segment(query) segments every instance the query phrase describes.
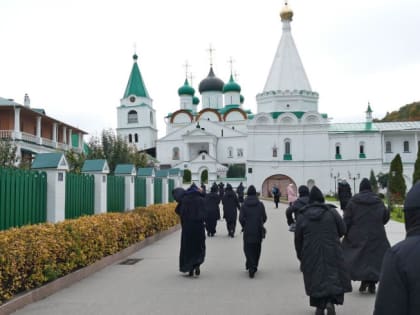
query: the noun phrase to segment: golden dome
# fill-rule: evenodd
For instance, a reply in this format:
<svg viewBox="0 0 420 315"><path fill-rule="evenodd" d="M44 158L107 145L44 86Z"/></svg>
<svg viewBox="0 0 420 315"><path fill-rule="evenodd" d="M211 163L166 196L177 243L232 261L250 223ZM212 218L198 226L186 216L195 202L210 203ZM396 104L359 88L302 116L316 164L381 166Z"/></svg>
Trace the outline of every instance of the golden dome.
<svg viewBox="0 0 420 315"><path fill-rule="evenodd" d="M284 21L292 21L293 13L293 12L289 7L287 2L286 0L285 4L280 13L281 20Z"/></svg>

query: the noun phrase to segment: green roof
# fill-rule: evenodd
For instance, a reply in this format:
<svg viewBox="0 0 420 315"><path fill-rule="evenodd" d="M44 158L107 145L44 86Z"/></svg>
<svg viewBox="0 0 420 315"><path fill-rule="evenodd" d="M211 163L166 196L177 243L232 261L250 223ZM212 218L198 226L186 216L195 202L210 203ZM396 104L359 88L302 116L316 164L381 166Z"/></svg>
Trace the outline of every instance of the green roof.
<svg viewBox="0 0 420 315"><path fill-rule="evenodd" d="M114 174L117 175L127 175L135 174L135 168L133 164L118 164L115 169Z"/></svg>
<svg viewBox="0 0 420 315"><path fill-rule="evenodd" d="M163 170L156 170L156 175L154 176L159 177L168 177L169 173L169 170L167 169Z"/></svg>
<svg viewBox="0 0 420 315"><path fill-rule="evenodd" d="M109 173L109 167L107 161L104 159L97 159L95 160L86 160L83 165L82 170L82 172L104 172L108 171Z"/></svg>
<svg viewBox="0 0 420 315"><path fill-rule="evenodd" d="M51 168L56 169L60 167L65 167L67 168L68 166L63 153L41 153L36 155L35 159L32 164L31 168L34 169L47 169Z"/></svg>
<svg viewBox="0 0 420 315"><path fill-rule="evenodd" d="M73 148L78 148L79 146L79 138L78 134L72 134L71 139L71 144ZM88 154L90 149L89 148L88 144L84 143L83 144L83 153Z"/></svg>
<svg viewBox="0 0 420 315"><path fill-rule="evenodd" d="M365 132L378 131L378 129L374 124L366 122L363 122L359 123L342 123L330 124L329 128L329 132Z"/></svg>
<svg viewBox="0 0 420 315"><path fill-rule="evenodd" d="M240 103L243 104L245 99L243 95L241 93L240 98Z"/></svg>
<svg viewBox="0 0 420 315"><path fill-rule="evenodd" d="M182 170L179 168L172 168L170 169L169 170L169 175L183 175L183 170Z"/></svg>
<svg viewBox="0 0 420 315"><path fill-rule="evenodd" d="M287 112L271 112L271 115L273 119L279 118L278 117L282 114ZM306 113L304 112L289 112L293 114L299 119Z"/></svg>
<svg viewBox="0 0 420 315"><path fill-rule="evenodd" d="M184 84L183 86L178 89L178 94L179 96L184 95L188 95L193 96L195 92L194 88L190 86L187 79L185 79Z"/></svg>
<svg viewBox="0 0 420 315"><path fill-rule="evenodd" d="M236 83L233 79L232 73L230 76L229 82L224 85L223 89L223 93L230 92L236 92L240 93L241 92L241 88L239 84Z"/></svg>
<svg viewBox="0 0 420 315"><path fill-rule="evenodd" d="M231 105L226 105L226 106L220 109L218 109L218 111L220 114L224 114L228 111L234 108L240 108L240 106L236 104L229 104Z"/></svg>
<svg viewBox="0 0 420 315"><path fill-rule="evenodd" d="M372 113L373 112L370 106L370 103L368 103L367 113Z"/></svg>
<svg viewBox="0 0 420 315"><path fill-rule="evenodd" d="M135 54L133 57L134 62L124 95L124 99L131 95L142 97L150 98L142 77L140 70L137 63L138 56Z"/></svg>
<svg viewBox="0 0 420 315"><path fill-rule="evenodd" d="M154 168L138 168L137 171L137 175L140 176L153 176L154 172Z"/></svg>
<svg viewBox="0 0 420 315"><path fill-rule="evenodd" d="M200 103L200 99L196 96L193 96L193 105L198 105Z"/></svg>

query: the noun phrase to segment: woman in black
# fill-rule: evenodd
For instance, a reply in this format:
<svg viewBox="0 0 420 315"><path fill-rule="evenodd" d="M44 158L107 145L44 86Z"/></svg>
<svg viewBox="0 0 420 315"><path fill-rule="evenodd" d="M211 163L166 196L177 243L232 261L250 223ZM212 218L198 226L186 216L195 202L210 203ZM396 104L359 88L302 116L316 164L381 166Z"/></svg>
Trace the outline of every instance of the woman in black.
<svg viewBox="0 0 420 315"><path fill-rule="evenodd" d="M210 193L206 194L205 198L206 218L206 226L207 234L209 237L213 237L215 235L216 231L217 220L221 219L220 218L220 208L219 210L220 197L218 193L218 186L215 184L212 185Z"/></svg>
<svg viewBox="0 0 420 315"><path fill-rule="evenodd" d="M225 218L227 226L228 234L229 236L233 238L235 233L237 217L237 212L240 208L239 202L236 194L233 190L231 185L227 183L226 188L224 195L222 199L224 213L223 217Z"/></svg>
<svg viewBox="0 0 420 315"><path fill-rule="evenodd" d="M256 189L252 184L248 189L246 198L241 208L239 220L243 230L243 246L246 259L246 268L249 273L249 277L253 278L258 269L258 265L261 252L261 247L263 236L263 225L267 219L265 208L263 204L256 195Z"/></svg>
<svg viewBox="0 0 420 315"><path fill-rule="evenodd" d="M242 205L244 201L244 187L241 181L236 190L236 191L240 205Z"/></svg>
<svg viewBox="0 0 420 315"><path fill-rule="evenodd" d="M181 244L179 260L179 268L181 272L188 272L189 276L200 275L200 265L204 262L206 246L205 245L205 233L204 222L206 214L205 211L204 199L198 187L193 183L183 194L182 198L177 197L176 200L179 202L175 210L178 215L180 216L182 229L181 236ZM175 189L174 191L174 195L179 194L179 190Z"/></svg>
<svg viewBox="0 0 420 315"><path fill-rule="evenodd" d="M352 290L350 278L345 268L344 259L340 239L346 232L346 227L342 218L336 210L334 205L324 204L324 198L321 191L314 185L310 193L308 205L301 209L296 225L295 238L295 245L297 256L301 263L301 270L303 273L306 294L310 297L310 305L316 307L316 315L323 315L325 309L327 309L327 315L335 315L334 304L343 304L344 300L344 293Z"/></svg>

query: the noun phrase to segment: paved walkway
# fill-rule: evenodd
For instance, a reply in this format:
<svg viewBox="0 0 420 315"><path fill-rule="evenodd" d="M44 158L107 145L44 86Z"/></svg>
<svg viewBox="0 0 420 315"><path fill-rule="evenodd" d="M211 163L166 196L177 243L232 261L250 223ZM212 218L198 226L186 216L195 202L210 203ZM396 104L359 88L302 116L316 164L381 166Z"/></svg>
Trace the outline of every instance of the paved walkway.
<svg viewBox="0 0 420 315"><path fill-rule="evenodd" d="M265 202L268 216L267 231L267 238L263 243L262 255L259 270L254 279L249 279L244 267L244 259L241 234L237 234L234 239L228 238L224 221L219 221L216 237L207 239L207 253L206 260L201 269L203 274L198 278L190 278L178 273L178 256L180 235L179 231L134 254L130 258L144 258L135 265L124 265L114 264L68 288L64 289L41 301L30 305L14 313L18 315L85 315L89 314L114 315L158 314L189 315L211 314L216 315L266 315L270 314L293 315L307 315L314 314L314 310L310 308L304 291L302 275L299 270L293 244L293 234L288 232L284 213L286 205L281 205L279 209L273 209L272 202ZM352 283L355 291L345 295L345 305L337 308L337 313L343 315L365 315L373 313L374 295L360 294L357 290L360 283ZM390 241L394 243L404 238L404 225L390 221L387 227L389 233Z"/></svg>

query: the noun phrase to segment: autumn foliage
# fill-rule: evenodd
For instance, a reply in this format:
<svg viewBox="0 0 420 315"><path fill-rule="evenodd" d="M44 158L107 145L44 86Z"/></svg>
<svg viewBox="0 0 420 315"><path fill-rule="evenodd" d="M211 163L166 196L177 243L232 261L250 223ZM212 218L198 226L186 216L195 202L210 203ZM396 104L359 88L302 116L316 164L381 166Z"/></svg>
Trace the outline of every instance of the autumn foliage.
<svg viewBox="0 0 420 315"><path fill-rule="evenodd" d="M0 232L0 305L18 293L38 287L48 282L91 264L106 256L114 254L123 249L159 232L167 229L178 224L178 218L174 211L175 203L163 205L153 205L146 208L138 208L133 211L124 213L110 213L84 217L55 224L46 223L15 228Z"/></svg>

